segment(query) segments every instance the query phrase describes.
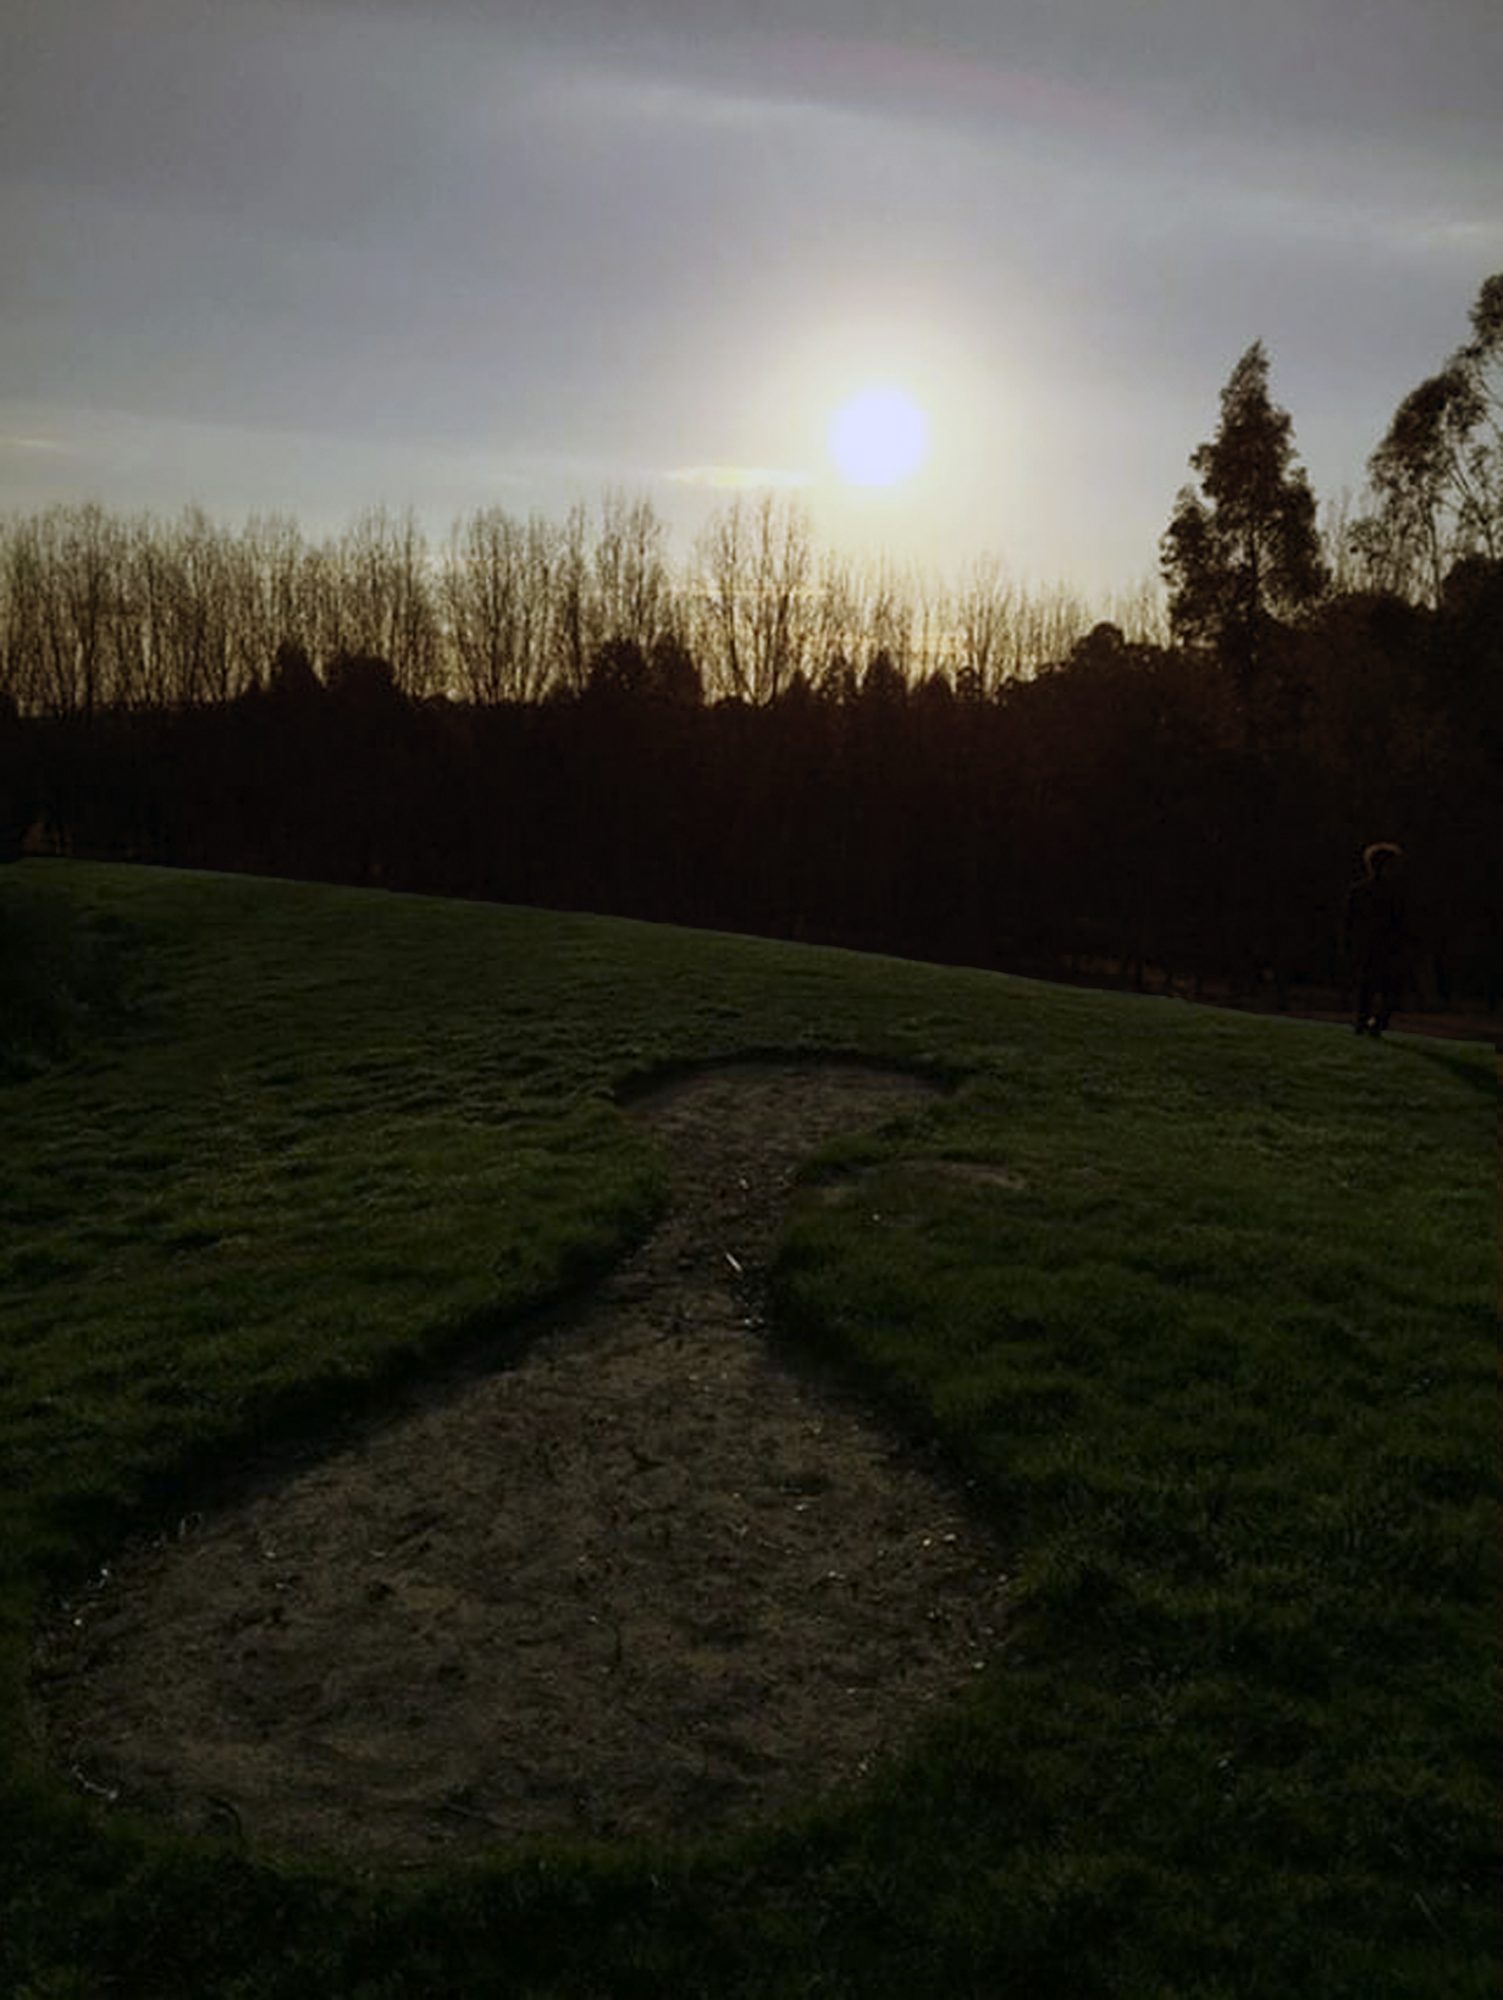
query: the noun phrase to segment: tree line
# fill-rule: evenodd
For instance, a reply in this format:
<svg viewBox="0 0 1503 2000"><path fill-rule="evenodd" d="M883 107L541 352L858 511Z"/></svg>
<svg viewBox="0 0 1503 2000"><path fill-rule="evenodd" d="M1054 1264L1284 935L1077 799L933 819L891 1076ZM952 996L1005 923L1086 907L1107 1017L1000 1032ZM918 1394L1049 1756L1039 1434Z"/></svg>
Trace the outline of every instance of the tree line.
<svg viewBox="0 0 1503 2000"><path fill-rule="evenodd" d="M1503 992L1503 555L1503 468L1498 431L1503 275L1483 285L1466 344L1402 406L1374 455L1362 513L1322 527L1260 342L1238 361L1160 543L1163 609L1147 594L1103 619L1063 591L1022 591L987 564L946 589L818 551L798 510L772 498L723 510L676 573L651 505L619 496L556 525L487 511L460 523L435 559L410 516L367 515L338 542L312 547L287 523L254 523L236 537L191 514L173 532L81 507L10 523L0 544L4 592L0 757L12 829L62 849L600 910L1040 971L1116 963L1145 984L1337 986L1345 878L1366 840L1394 837L1410 852L1423 996L1496 1006Z"/></svg>
<svg viewBox="0 0 1503 2000"><path fill-rule="evenodd" d="M977 682L983 692L1066 651L1097 615L1069 588L1018 585L996 558L978 558L952 583L881 561L863 565L817 545L805 512L786 498L738 499L715 514L683 565L670 561L666 526L649 499L609 492L595 510L577 504L562 521L486 508L459 519L437 548L412 512L369 508L336 537L310 542L291 518L262 517L230 530L194 507L174 521L114 515L92 502L0 521L0 695L28 715L220 704L268 682L279 646L324 664L350 655L385 659L402 694L475 703L527 702L583 691L603 651L621 645L693 665L707 697L773 701L799 676L816 681L882 653L908 681L933 673ZM1107 609L1139 630L1162 628L1163 611L1147 583Z"/></svg>

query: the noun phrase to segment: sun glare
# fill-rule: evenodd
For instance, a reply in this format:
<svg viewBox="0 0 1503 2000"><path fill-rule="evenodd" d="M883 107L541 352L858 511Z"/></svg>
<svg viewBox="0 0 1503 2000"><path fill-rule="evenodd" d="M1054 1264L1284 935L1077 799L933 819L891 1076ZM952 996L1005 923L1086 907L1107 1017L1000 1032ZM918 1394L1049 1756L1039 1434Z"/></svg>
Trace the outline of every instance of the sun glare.
<svg viewBox="0 0 1503 2000"><path fill-rule="evenodd" d="M831 417L828 432L828 450L843 480L852 485L891 485L905 479L918 469L928 453L929 425L925 411L905 392L890 388L872 388L845 402Z"/></svg>

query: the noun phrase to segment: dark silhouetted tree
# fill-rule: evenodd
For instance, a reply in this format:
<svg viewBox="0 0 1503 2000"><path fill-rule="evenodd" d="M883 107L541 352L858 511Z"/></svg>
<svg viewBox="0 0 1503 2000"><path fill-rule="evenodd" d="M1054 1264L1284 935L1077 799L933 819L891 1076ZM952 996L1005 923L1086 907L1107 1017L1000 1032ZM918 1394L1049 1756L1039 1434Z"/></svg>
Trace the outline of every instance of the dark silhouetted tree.
<svg viewBox="0 0 1503 2000"><path fill-rule="evenodd" d="M612 637L595 649L587 667L586 694L594 700L620 701L640 698L647 690L650 666L641 644L633 637Z"/></svg>
<svg viewBox="0 0 1503 2000"><path fill-rule="evenodd" d="M381 656L356 652L338 651L325 664L325 680L330 696L348 710L376 714L387 712L398 696L394 670L390 661Z"/></svg>
<svg viewBox="0 0 1503 2000"><path fill-rule="evenodd" d="M1221 420L1214 438L1198 447L1189 460L1202 488L1183 487L1160 548L1162 574L1168 587L1171 628L1179 641L1215 650L1246 698L1262 663L1272 625L1319 598L1327 582L1316 524L1315 501L1304 470L1295 463L1291 416L1270 401L1268 355L1259 340L1239 360L1221 394Z"/></svg>
<svg viewBox="0 0 1503 2000"><path fill-rule="evenodd" d="M1503 557L1503 272L1486 279L1471 310L1472 339L1459 348L1439 372L1421 383L1402 400L1386 434L1368 462L1373 508L1351 531L1357 552L1378 587L1439 601L1446 570L1466 556Z"/></svg>
<svg viewBox="0 0 1503 2000"><path fill-rule="evenodd" d="M17 859L35 808L34 781L30 768L30 747L25 738L16 702L10 694L0 688L0 862Z"/></svg>
<svg viewBox="0 0 1503 2000"><path fill-rule="evenodd" d="M704 692L699 668L684 641L670 632L661 636L653 643L648 656L647 691L656 700L680 707L697 707L702 703Z"/></svg>
<svg viewBox="0 0 1503 2000"><path fill-rule="evenodd" d="M861 679L860 696L864 703L883 706L893 706L903 703L907 693L907 683L891 655L885 648L879 648L872 656Z"/></svg>
<svg viewBox="0 0 1503 2000"><path fill-rule="evenodd" d="M305 705L316 703L324 693L306 649L298 640L282 640L274 653L267 691L281 703Z"/></svg>

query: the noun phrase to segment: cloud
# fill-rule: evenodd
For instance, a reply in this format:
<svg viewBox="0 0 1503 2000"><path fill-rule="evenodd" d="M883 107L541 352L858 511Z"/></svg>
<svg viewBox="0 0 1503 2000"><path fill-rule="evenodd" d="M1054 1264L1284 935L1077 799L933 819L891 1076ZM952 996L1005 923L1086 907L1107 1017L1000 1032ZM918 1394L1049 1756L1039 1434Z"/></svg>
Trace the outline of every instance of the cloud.
<svg viewBox="0 0 1503 2000"><path fill-rule="evenodd" d="M1490 255L1503 248L1503 222L1493 217L1476 217L1446 221L1420 226L1416 232L1427 242L1468 251L1476 250Z"/></svg>
<svg viewBox="0 0 1503 2000"><path fill-rule="evenodd" d="M948 49L853 35L838 37L801 33L772 44L776 70L784 87L860 108L950 124L962 117L988 128L998 120L1030 126L1075 127L1098 140L1144 136L1145 122L1127 102L1102 89L1080 85L1040 69L1016 67L990 56L967 35Z"/></svg>
<svg viewBox="0 0 1503 2000"><path fill-rule="evenodd" d="M193 421L154 412L105 407L0 403L0 514L90 498L119 511L143 510L168 515L199 501L218 516L296 512L311 533L338 530L361 507L379 502L413 506L439 532L467 509L528 500L538 483L531 469L503 451L453 446L425 436L375 439L332 429Z"/></svg>
<svg viewBox="0 0 1503 2000"><path fill-rule="evenodd" d="M716 132L761 134L769 124L801 116L805 107L769 95L744 92L720 80L713 83L645 75L628 70L573 70L556 74L550 95L554 105L593 126L605 119Z"/></svg>
<svg viewBox="0 0 1503 2000"><path fill-rule="evenodd" d="M731 465L699 465L672 469L665 475L671 482L695 488L728 491L740 491L763 488L794 488L810 485L814 477L808 471Z"/></svg>

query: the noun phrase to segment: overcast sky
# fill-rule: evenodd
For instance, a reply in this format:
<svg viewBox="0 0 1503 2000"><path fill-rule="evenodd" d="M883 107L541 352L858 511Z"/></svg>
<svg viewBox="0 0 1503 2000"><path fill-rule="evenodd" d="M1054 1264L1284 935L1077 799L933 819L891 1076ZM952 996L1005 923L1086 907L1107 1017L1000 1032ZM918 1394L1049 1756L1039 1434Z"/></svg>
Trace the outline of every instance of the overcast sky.
<svg viewBox="0 0 1503 2000"><path fill-rule="evenodd" d="M371 502L416 506L436 531L478 504L553 513L610 485L650 493L685 543L734 483L771 475L802 495L828 539L945 567L993 550L1022 578L1108 588L1148 574L1190 450L1215 427L1218 389L1248 342L1261 336L1318 492L1354 486L1399 397L1460 342L1480 280L1503 265L1503 5L1497 0L807 0L351 0L6 0L0 32L0 509L85 498L172 513L192 499L229 521L276 508L323 533ZM886 489L844 487L826 452L830 413L874 382L899 385L929 412L932 456L913 478Z"/></svg>

